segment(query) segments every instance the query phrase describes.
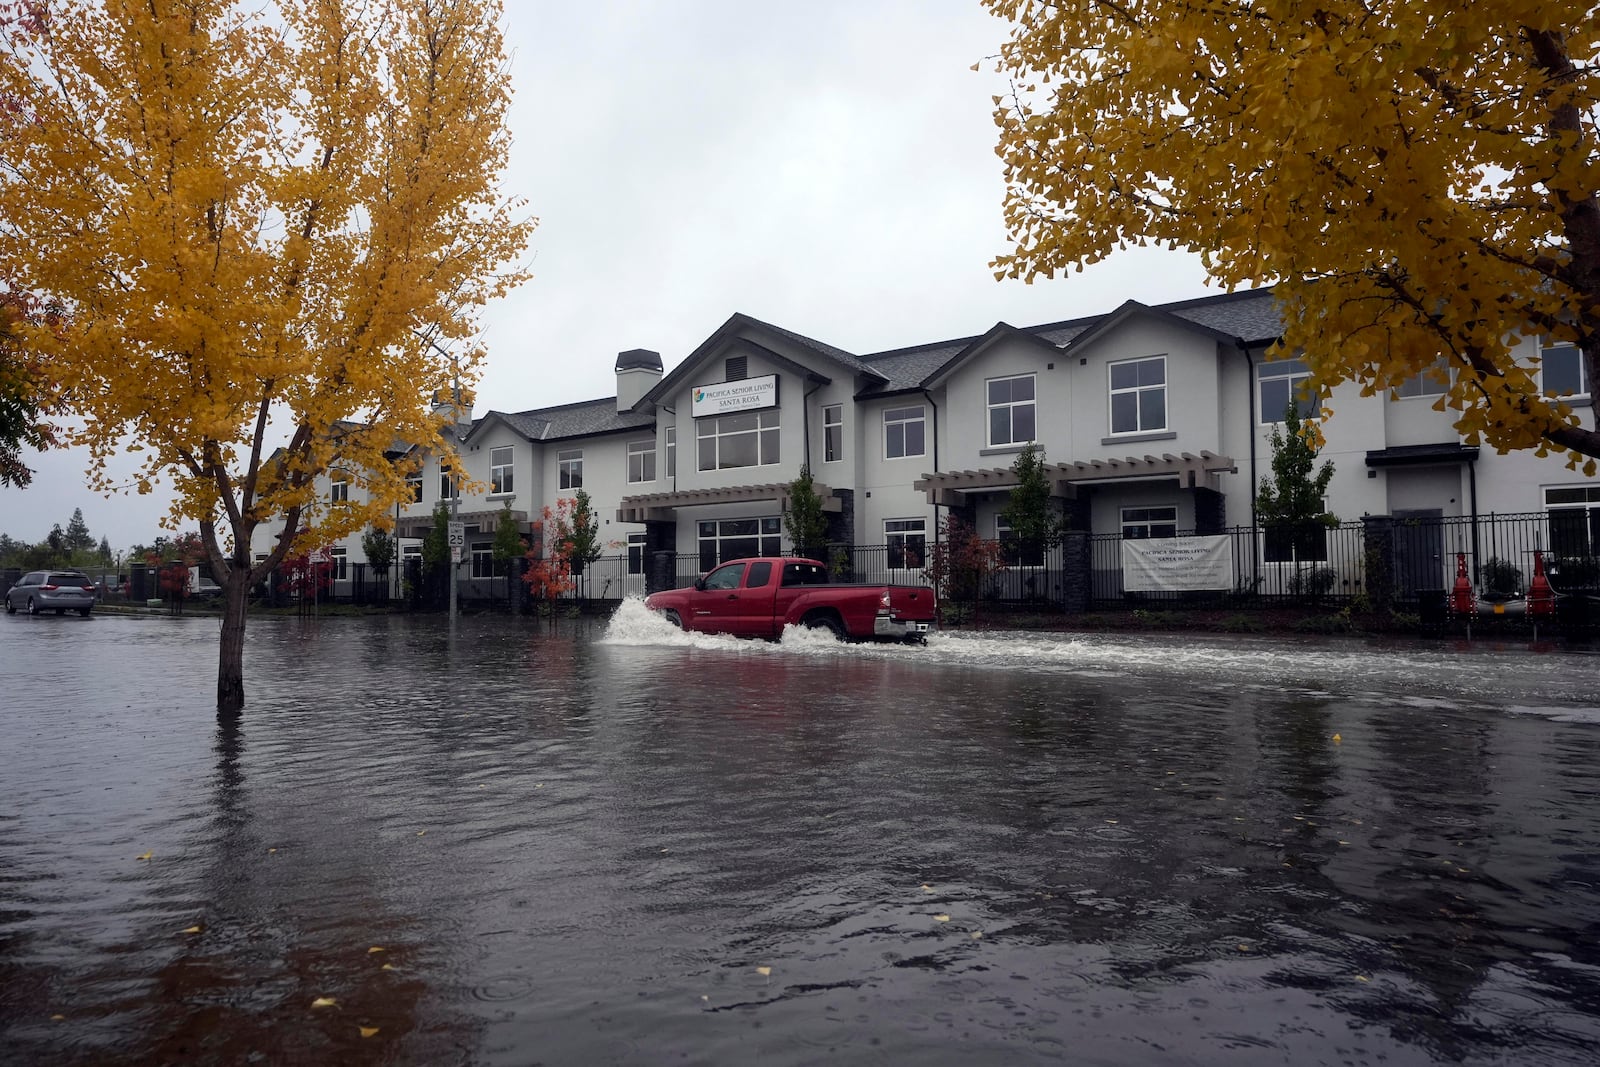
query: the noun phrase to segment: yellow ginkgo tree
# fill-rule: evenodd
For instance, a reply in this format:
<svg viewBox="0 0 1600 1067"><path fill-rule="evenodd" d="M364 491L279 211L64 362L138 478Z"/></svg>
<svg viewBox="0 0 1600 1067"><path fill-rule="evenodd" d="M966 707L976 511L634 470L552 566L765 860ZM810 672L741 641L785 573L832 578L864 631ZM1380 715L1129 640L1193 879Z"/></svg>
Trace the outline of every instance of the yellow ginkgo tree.
<svg viewBox="0 0 1600 1067"><path fill-rule="evenodd" d="M472 384L481 353L473 342L480 306L522 279L520 258L534 223L497 186L508 157L509 76L498 0L278 0L9 0L0 7L0 285L60 309L49 327L21 331L70 424L69 442L89 450L91 484L109 490L104 463L123 449L139 454L141 491L165 475L177 489L171 521L197 520L209 563L225 594L217 695L220 712L235 712L244 702L242 655L247 593L302 537L302 550L384 519L406 492L402 450L449 450L430 397ZM315 478L334 465L360 490L337 509L317 506ZM265 560L251 563L251 534L267 522L282 522L284 531Z"/></svg>
<svg viewBox="0 0 1600 1067"><path fill-rule="evenodd" d="M1287 323L1283 349L1301 349L1323 390L1350 379L1374 393L1447 361L1450 380L1445 398L1466 440L1564 454L1592 474L1600 447L1589 401L1543 395L1537 364L1512 353L1520 337L1576 345L1593 395L1600 372L1600 152L1600 12L1591 0L1259 0L982 0L1013 26L997 57L1011 90L993 98L1007 186L1003 208L1012 249L994 262L997 276L1030 279L1095 262L1122 246L1150 243L1199 251L1211 275L1227 286L1277 283Z"/></svg>

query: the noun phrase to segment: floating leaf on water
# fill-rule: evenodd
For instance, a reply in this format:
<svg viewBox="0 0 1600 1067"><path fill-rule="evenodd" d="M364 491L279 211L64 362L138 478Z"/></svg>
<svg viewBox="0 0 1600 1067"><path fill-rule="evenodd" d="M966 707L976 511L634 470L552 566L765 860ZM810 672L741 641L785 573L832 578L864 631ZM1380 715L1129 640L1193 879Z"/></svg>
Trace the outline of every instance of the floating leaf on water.
<svg viewBox="0 0 1600 1067"><path fill-rule="evenodd" d="M66 1017L62 1014L55 1014L50 1017L52 1021L65 1021Z"/></svg>
<svg viewBox="0 0 1600 1067"><path fill-rule="evenodd" d="M379 1031L379 1027L367 1027L363 1026L358 1028L361 1038L369 1038L375 1036Z"/></svg>
<svg viewBox="0 0 1600 1067"><path fill-rule="evenodd" d="M147 852L137 857L136 856L137 861L148 861L152 859L153 855L153 851L147 851Z"/></svg>
<svg viewBox="0 0 1600 1067"><path fill-rule="evenodd" d="M930 885L926 884L922 884L921 889L926 893L932 894L934 890Z"/></svg>
<svg viewBox="0 0 1600 1067"><path fill-rule="evenodd" d="M947 914L937 914L933 916L934 920L942 923L949 922L951 917Z"/></svg>
<svg viewBox="0 0 1600 1067"><path fill-rule="evenodd" d="M380 970L391 971L396 969L394 965L388 963L384 963Z"/></svg>
<svg viewBox="0 0 1600 1067"><path fill-rule="evenodd" d="M1361 975L1356 975L1355 977L1357 981L1364 982L1370 982L1370 980L1367 976Z"/></svg>
<svg viewBox="0 0 1600 1067"><path fill-rule="evenodd" d="M1237 949L1242 952L1246 952L1251 951L1251 946L1244 944L1240 944Z"/></svg>
<svg viewBox="0 0 1600 1067"><path fill-rule="evenodd" d="M201 925L195 925L181 931L181 933L188 934L197 934L203 931Z"/></svg>
<svg viewBox="0 0 1600 1067"><path fill-rule="evenodd" d="M420 837L425 835L427 831L423 830L417 832L416 836Z"/></svg>
<svg viewBox="0 0 1600 1067"><path fill-rule="evenodd" d="M1335 733L1331 739L1334 743L1342 743L1342 737L1339 733Z"/></svg>
<svg viewBox="0 0 1600 1067"><path fill-rule="evenodd" d="M277 848L270 848L266 850L268 854L274 854L278 851Z"/></svg>
<svg viewBox="0 0 1600 1067"><path fill-rule="evenodd" d="M759 975L768 976L771 974L772 970L771 966L759 966L755 969Z"/></svg>
<svg viewBox="0 0 1600 1067"><path fill-rule="evenodd" d="M983 932L980 930L974 930L970 932L970 937L975 940L980 939L984 936Z"/></svg>
<svg viewBox="0 0 1600 1067"><path fill-rule="evenodd" d="M380 953L385 951L384 946L370 946L368 950L368 954Z"/></svg>
<svg viewBox="0 0 1600 1067"><path fill-rule="evenodd" d="M319 997L314 1000L311 1005L312 1009L323 1008L328 1008L337 1006L337 1002L335 998L331 997Z"/></svg>

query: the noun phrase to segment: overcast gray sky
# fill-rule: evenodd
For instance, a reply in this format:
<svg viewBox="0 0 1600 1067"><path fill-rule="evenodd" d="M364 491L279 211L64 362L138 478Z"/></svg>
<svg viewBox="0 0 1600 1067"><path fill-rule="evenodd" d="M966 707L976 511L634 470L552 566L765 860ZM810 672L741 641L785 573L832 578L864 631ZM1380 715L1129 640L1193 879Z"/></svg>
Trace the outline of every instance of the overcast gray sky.
<svg viewBox="0 0 1600 1067"><path fill-rule="evenodd" d="M779 5L725 0L589 0L572 4L509 0L508 27L517 96L511 120L516 144L505 187L542 220L531 245L534 280L484 316L487 362L475 410L522 410L613 395L615 354L634 347L659 350L669 371L734 312L745 312L858 354L981 333L999 321L1029 325L1111 310L1127 298L1156 302L1206 295L1198 258L1153 250L1124 253L1079 274L1030 286L996 282L986 264L1005 247L991 98L1005 87L983 59L995 53L1007 27L971 0L817 0ZM35 457L36 483L29 490L0 489L0 531L35 542L81 507L91 531L119 549L157 537L166 497L100 496L83 487L86 453L58 452Z"/></svg>

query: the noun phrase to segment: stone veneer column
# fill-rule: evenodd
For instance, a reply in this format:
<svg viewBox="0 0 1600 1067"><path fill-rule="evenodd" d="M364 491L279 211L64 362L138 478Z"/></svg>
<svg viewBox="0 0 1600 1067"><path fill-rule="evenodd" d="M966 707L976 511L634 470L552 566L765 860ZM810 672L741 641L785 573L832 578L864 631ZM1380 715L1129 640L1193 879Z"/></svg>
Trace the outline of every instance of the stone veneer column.
<svg viewBox="0 0 1600 1067"><path fill-rule="evenodd" d="M1092 557L1090 535L1086 531L1074 530L1062 535L1063 574L1062 579L1063 609L1067 614L1083 613L1089 609L1092 591Z"/></svg>
<svg viewBox="0 0 1600 1067"><path fill-rule="evenodd" d="M1363 526L1365 589L1373 611L1382 613L1391 610L1394 594L1394 520L1388 515L1363 515Z"/></svg>
<svg viewBox="0 0 1600 1067"><path fill-rule="evenodd" d="M645 571L645 588L646 594L676 589L677 537L677 524L675 520L645 520L645 543L643 548Z"/></svg>

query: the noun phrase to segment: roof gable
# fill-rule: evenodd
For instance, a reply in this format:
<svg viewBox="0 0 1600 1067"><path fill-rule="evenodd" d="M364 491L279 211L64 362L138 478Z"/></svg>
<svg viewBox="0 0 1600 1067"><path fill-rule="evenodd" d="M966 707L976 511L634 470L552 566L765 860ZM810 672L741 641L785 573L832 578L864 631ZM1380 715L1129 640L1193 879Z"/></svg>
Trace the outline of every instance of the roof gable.
<svg viewBox="0 0 1600 1067"><path fill-rule="evenodd" d="M879 381L887 381L886 377L849 352L740 313L735 313L648 392L635 407L657 403L685 385L706 363L738 344L794 373L827 381L826 377L769 347L742 335L745 330L766 334L802 348L854 375L863 375Z"/></svg>

